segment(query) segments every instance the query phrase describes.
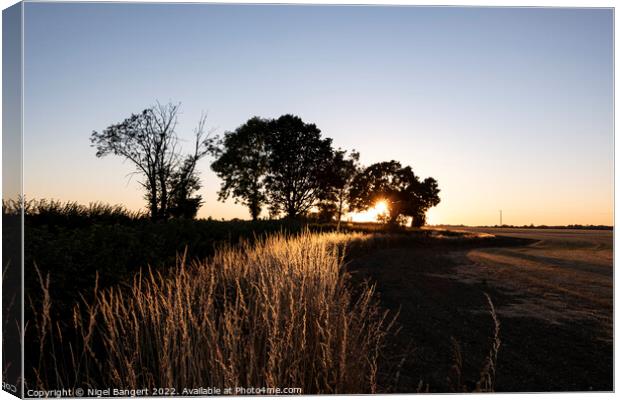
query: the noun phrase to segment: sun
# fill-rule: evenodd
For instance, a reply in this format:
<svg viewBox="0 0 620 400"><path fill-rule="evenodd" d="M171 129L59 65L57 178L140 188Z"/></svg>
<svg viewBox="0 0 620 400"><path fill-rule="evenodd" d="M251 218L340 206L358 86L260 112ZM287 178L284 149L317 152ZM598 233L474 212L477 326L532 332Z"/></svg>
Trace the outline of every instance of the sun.
<svg viewBox="0 0 620 400"><path fill-rule="evenodd" d="M379 215L387 213L388 209L388 206L387 201L383 200L380 200L375 203L374 209L377 213L377 215Z"/></svg>
<svg viewBox="0 0 620 400"><path fill-rule="evenodd" d="M361 212L357 212L349 213L347 217L350 221L355 222L378 222L378 218L379 216L387 214L389 207L387 201L383 199L379 199L381 200L376 201L373 207L367 210Z"/></svg>

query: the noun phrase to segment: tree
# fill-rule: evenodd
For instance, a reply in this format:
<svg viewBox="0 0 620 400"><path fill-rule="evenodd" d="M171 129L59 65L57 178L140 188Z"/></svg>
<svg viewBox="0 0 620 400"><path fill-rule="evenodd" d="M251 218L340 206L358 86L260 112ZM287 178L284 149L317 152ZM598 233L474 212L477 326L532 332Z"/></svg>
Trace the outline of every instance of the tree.
<svg viewBox="0 0 620 400"><path fill-rule="evenodd" d="M427 178L421 182L409 166L403 167L398 161L392 161L373 164L360 173L353 179L349 193L349 202L353 210L366 210L374 206L379 201L385 201L388 205L388 224L394 225L398 223L399 219L403 216L412 218L411 226L422 226L425 222L425 216L428 209L438 204L440 200L439 195L439 190L436 180L432 178Z"/></svg>
<svg viewBox="0 0 620 400"><path fill-rule="evenodd" d="M227 132L213 147L212 151L216 158L211 167L222 180L218 198L222 201L231 196L248 207L253 219L257 219L264 204L268 205L270 217L280 216L283 211L288 218L295 218L307 214L310 209L318 205L322 209L321 218L327 218L335 210L332 203L339 202L338 215L342 215L345 198L346 188L353 174L350 169L355 167L359 155L354 152L346 159L346 152L341 150L333 151L331 139L321 137L321 131L313 124L304 123L298 116L284 115L276 119L263 119L255 116L232 132Z"/></svg>
<svg viewBox="0 0 620 400"><path fill-rule="evenodd" d="M403 212L403 214L412 217L411 226L414 227L418 227L423 226L426 222L426 214L429 209L439 204L440 200L439 195L440 190L437 182L433 177L429 177L420 182L419 179L411 185L413 186L409 188L406 191L411 194L415 201L405 202L406 207Z"/></svg>
<svg viewBox="0 0 620 400"><path fill-rule="evenodd" d="M316 215L317 221L323 223L331 222L337 217L338 211L336 203L331 201L320 201L317 205L317 209Z"/></svg>
<svg viewBox="0 0 620 400"><path fill-rule="evenodd" d="M135 167L135 174L141 175L145 178L139 182L146 191L145 198L148 202L150 215L153 220L166 219L171 216L170 207L178 211L179 207L187 209L183 214L188 215L187 206L194 203L196 212L201 202L200 197L190 197L201 186L195 171L196 162L206 155L211 141L204 131L205 116L201 117L198 127L194 132L196 144L194 153L183 158L179 151L179 139L176 133L178 104L157 104L133 115L119 123L111 125L101 132L93 131L91 135L91 145L97 149L96 156L103 157L111 154L120 156L130 161Z"/></svg>
<svg viewBox="0 0 620 400"><path fill-rule="evenodd" d="M203 116L200 120L198 127L195 132L194 152L186 156L183 162L174 170L169 179L170 185L170 196L168 209L170 216L191 219L195 218L198 210L203 203L202 196L194 194L201 188L201 183L196 171L196 163L207 154L211 147L211 141L204 137L204 124L206 120Z"/></svg>
<svg viewBox="0 0 620 400"><path fill-rule="evenodd" d="M339 149L333 153L333 157L325 171L325 175L322 179L324 187L320 196L319 208L323 215L335 218L337 222L337 229L339 229L342 217L345 212L345 205L348 199L350 186L357 173L359 173L359 153L354 150L346 157L346 151Z"/></svg>
<svg viewBox="0 0 620 400"><path fill-rule="evenodd" d="M320 130L313 124L304 123L299 117L288 114L280 117L269 124L269 133L265 138L266 151L268 155L267 172L265 179L266 194L269 201L272 213L284 211L288 218L296 218L308 212L318 201L324 187L324 178L333 157L332 140L328 138L322 139Z"/></svg>
<svg viewBox="0 0 620 400"><path fill-rule="evenodd" d="M212 151L216 158L211 167L223 182L218 193L219 200L223 201L232 195L236 202L240 202L249 208L250 214L253 220L257 220L261 212L262 207L266 200L264 189L264 180L268 164L268 156L265 144L265 139L269 130L269 121L254 116L233 132L226 132L223 138L218 141L217 145L212 147Z"/></svg>

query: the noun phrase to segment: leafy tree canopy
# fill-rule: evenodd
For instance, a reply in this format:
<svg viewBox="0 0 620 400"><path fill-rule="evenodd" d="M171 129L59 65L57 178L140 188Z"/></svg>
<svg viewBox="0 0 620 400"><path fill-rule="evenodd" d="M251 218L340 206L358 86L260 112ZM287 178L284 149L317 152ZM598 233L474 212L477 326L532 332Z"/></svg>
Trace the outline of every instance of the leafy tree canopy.
<svg viewBox="0 0 620 400"><path fill-rule="evenodd" d="M425 216L428 209L440 203L438 183L434 178L427 178L422 181L416 176L410 166L403 167L398 161L392 161L376 163L366 168L353 179L349 193L349 201L352 209L358 211L366 210L375 206L378 201L385 201L388 205L388 223L395 225L401 216L412 217L412 226L422 226L425 222Z"/></svg>
<svg viewBox="0 0 620 400"><path fill-rule="evenodd" d="M334 156L330 138L322 138L320 130L313 124L304 123L299 117L288 114L275 119L268 120L254 117L232 132L227 132L211 149L216 158L211 167L223 181L219 194L221 201L231 196L248 207L253 219L257 219L264 204L268 202L271 216L276 216L283 213L291 219L304 215L316 204L322 193L326 193L327 173Z"/></svg>
<svg viewBox="0 0 620 400"><path fill-rule="evenodd" d="M321 132L315 124L305 123L299 117L287 114L271 122L269 134L266 139L268 158L268 171L265 181L267 194L273 211L284 211L287 217L294 218L307 213L316 203L319 198L325 183L324 178L328 170L330 161L333 157L332 138L321 138Z"/></svg>
<svg viewBox="0 0 620 400"><path fill-rule="evenodd" d="M265 144L265 139L269 131L270 121L257 117L253 117L234 131L225 133L223 138L219 139L217 145L211 147L216 159L212 164L211 168L223 182L218 193L220 202L226 199L230 196L234 197L236 202L240 202L248 207L253 220L257 220L260 214L262 206L266 200L264 189L264 180L268 165L268 156Z"/></svg>

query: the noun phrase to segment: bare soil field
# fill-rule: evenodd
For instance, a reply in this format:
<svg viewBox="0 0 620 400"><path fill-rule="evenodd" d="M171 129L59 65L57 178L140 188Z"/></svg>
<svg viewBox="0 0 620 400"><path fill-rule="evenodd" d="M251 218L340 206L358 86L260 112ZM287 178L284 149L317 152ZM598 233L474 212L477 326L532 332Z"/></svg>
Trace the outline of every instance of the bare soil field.
<svg viewBox="0 0 620 400"><path fill-rule="evenodd" d="M391 309L400 309L401 330L395 347L412 349L404 364L396 391L413 392L420 389L438 393L458 390L455 386L454 340L459 344L463 360L461 369L462 381L469 389L473 389L489 349L493 326L484 294L488 293L495 304L501 325L500 337L502 342L498 358L495 390L507 392L570 391L584 390L613 391L613 231L462 228L466 231L518 239L500 247L478 248L458 248L449 244L442 246L388 249L351 261L349 268L355 276L375 281L383 303Z"/></svg>

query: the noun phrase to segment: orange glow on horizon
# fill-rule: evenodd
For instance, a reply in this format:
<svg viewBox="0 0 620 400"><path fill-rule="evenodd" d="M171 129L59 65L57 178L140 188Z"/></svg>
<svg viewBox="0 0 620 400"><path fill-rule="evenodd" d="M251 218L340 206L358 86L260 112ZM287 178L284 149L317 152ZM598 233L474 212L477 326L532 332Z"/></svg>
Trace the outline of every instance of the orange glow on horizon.
<svg viewBox="0 0 620 400"><path fill-rule="evenodd" d="M355 222L377 222L380 216L387 214L389 208L388 204L386 200L378 200L373 207L367 210L360 212L354 212L347 214L346 219Z"/></svg>

